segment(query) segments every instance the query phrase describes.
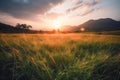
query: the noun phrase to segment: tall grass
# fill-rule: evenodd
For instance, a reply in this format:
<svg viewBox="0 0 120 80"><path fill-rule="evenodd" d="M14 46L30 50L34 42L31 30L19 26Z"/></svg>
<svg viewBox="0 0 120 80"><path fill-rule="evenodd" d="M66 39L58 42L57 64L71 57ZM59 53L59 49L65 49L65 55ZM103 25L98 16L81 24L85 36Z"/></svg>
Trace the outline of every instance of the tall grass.
<svg viewBox="0 0 120 80"><path fill-rule="evenodd" d="M120 36L105 35L85 34L1 34L0 37L0 80L119 80L120 78L120 44L119 39L120 41Z"/></svg>

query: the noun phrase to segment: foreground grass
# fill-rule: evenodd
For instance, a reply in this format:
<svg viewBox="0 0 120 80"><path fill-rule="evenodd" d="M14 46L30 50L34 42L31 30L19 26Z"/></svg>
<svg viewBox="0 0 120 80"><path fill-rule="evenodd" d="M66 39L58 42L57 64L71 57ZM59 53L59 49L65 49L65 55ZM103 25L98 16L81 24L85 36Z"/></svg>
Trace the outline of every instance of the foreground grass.
<svg viewBox="0 0 120 80"><path fill-rule="evenodd" d="M0 80L120 80L120 40L120 36L105 35L85 34L1 34L0 37Z"/></svg>

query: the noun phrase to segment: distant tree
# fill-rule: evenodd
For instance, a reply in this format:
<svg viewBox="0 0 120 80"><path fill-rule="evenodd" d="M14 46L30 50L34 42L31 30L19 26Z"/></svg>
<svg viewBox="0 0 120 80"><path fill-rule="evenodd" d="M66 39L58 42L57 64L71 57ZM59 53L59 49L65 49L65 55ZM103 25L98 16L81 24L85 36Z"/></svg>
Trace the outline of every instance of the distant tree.
<svg viewBox="0 0 120 80"><path fill-rule="evenodd" d="M15 27L17 28L21 28L21 27L20 23L17 23Z"/></svg>
<svg viewBox="0 0 120 80"><path fill-rule="evenodd" d="M30 25L17 23L18 24L14 27L18 28L28 30L33 27Z"/></svg>
<svg viewBox="0 0 120 80"><path fill-rule="evenodd" d="M53 33L57 31L55 30L54 28L52 31Z"/></svg>
<svg viewBox="0 0 120 80"><path fill-rule="evenodd" d="M29 29L33 27L31 25L27 25L27 29Z"/></svg>
<svg viewBox="0 0 120 80"><path fill-rule="evenodd" d="M60 32L60 29L57 29L57 32Z"/></svg>

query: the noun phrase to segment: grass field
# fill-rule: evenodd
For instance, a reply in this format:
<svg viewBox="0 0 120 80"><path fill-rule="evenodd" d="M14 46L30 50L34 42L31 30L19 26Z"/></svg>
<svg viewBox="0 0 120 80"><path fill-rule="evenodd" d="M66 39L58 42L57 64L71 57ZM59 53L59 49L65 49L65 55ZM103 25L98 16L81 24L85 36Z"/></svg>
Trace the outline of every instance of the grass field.
<svg viewBox="0 0 120 80"><path fill-rule="evenodd" d="M74 33L70 33L72 34L0 34L0 80L120 80L120 36L118 35L105 35Z"/></svg>

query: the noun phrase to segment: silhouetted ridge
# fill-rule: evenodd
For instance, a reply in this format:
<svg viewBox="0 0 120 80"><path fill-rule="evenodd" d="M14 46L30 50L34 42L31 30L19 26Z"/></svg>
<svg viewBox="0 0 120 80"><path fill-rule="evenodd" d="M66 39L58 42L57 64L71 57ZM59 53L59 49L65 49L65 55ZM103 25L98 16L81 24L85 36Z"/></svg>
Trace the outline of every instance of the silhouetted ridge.
<svg viewBox="0 0 120 80"><path fill-rule="evenodd" d="M4 33L9 32L10 32L14 31L14 27L13 26L2 23L0 23L0 32L6 32Z"/></svg>
<svg viewBox="0 0 120 80"><path fill-rule="evenodd" d="M0 33L23 33L30 32L30 30L21 29L7 24L1 23L0 24Z"/></svg>
<svg viewBox="0 0 120 80"><path fill-rule="evenodd" d="M104 19L103 17L102 19L94 20L90 20L82 24L77 27L78 29L78 30L82 27L84 27L86 31L109 31L120 30L120 22L118 21L116 21L110 18L106 18Z"/></svg>
<svg viewBox="0 0 120 80"><path fill-rule="evenodd" d="M89 31L87 32L91 31L93 32L108 31L113 31L120 30L120 21L116 21L110 18L100 18L102 19L94 20L89 20L86 22L78 26L69 26L71 25L64 26L61 28L59 32L61 31L66 32L79 32L81 28L85 28L84 32L85 31ZM43 31L39 30L41 31L34 30L30 30L29 27L31 28L32 26L24 24L16 24L18 25L14 27L14 26L9 25L1 23L0 24L0 33L42 33L47 31ZM49 33L54 32L56 31L50 31L52 32L48 31L46 32L51 32Z"/></svg>

